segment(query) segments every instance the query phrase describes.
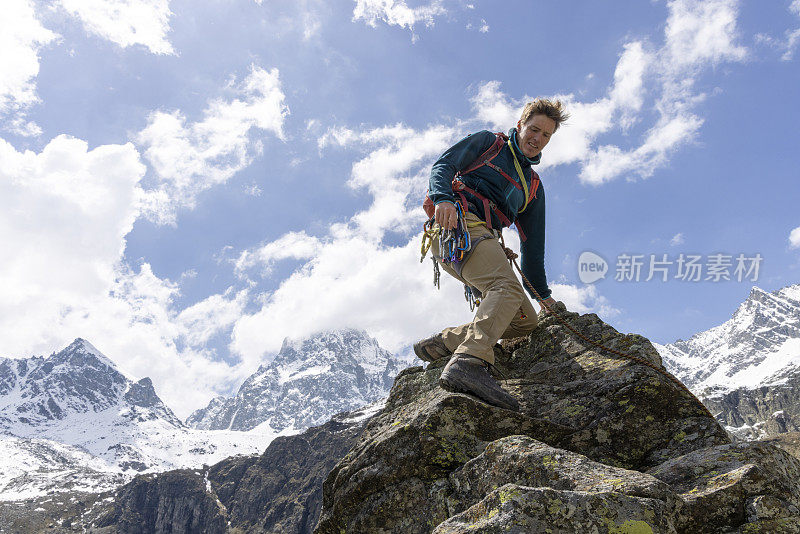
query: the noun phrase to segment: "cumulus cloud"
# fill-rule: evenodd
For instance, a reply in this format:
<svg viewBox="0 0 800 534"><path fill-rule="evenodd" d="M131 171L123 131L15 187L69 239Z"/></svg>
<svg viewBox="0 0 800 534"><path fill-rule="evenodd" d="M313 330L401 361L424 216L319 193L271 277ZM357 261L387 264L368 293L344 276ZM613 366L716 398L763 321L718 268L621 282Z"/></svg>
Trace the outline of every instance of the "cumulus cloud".
<svg viewBox="0 0 800 534"><path fill-rule="evenodd" d="M228 89L237 96L229 100L213 99L207 106L200 121L190 123L180 111L167 112L158 111L151 114L146 127L135 136L135 141L144 151L144 155L155 173L156 185L148 189L143 199L143 208L148 217L161 224L174 223L178 209L194 207L198 194L216 185L224 183L239 171L247 166L262 149L254 130L269 132L283 140L283 122L289 111L285 103L277 68L268 71L253 64L247 77L238 84L232 81Z"/></svg>
<svg viewBox="0 0 800 534"><path fill-rule="evenodd" d="M794 228L790 233L789 238L790 248L800 248L800 227Z"/></svg>
<svg viewBox="0 0 800 534"><path fill-rule="evenodd" d="M273 241L255 249L242 252L235 263L236 272L243 273L254 267L259 267L262 271L262 275L267 276L275 263L281 260L290 259L302 260L314 257L316 249L322 244L319 239L303 232L290 232Z"/></svg>
<svg viewBox="0 0 800 534"><path fill-rule="evenodd" d="M785 61L789 61L793 59L795 50L800 42L800 28L794 28L796 29L786 31L784 40L778 44L779 47L785 49L781 59ZM790 12L799 17L800 17L800 0L793 0L789 7Z"/></svg>
<svg viewBox="0 0 800 534"><path fill-rule="evenodd" d="M695 88L696 77L705 69L726 61L744 61L747 57L747 50L736 43L736 2L732 0L712 0L701 2L675 0L667 4L669 12L662 47L655 48L643 40L631 41L624 45L615 69L613 83L605 96L591 102L582 102L572 94L553 96L564 101L571 115L569 122L560 129L546 149L542 167L576 162L581 165L580 177L583 182L597 185L621 176L637 175L646 179L667 162L671 153L683 144L693 141L704 121L693 110L706 96ZM515 123L525 102L532 98L527 95L518 100L512 99L501 91L499 82L492 81L482 85L472 100L478 117L495 128L503 128ZM646 130L637 146L628 147L601 143L602 135L616 129L624 133L640 122L639 115L647 102L657 113L657 118Z"/></svg>
<svg viewBox="0 0 800 534"><path fill-rule="evenodd" d="M174 54L175 52L167 37L170 30L169 21L171 14L169 7L169 0L59 0L62 7L69 13L79 19L87 30L124 48L140 44L155 54Z"/></svg>
<svg viewBox="0 0 800 534"><path fill-rule="evenodd" d="M676 233L670 240L670 245L673 246L678 246L684 243L685 242L685 238L683 234L681 233Z"/></svg>
<svg viewBox="0 0 800 534"><path fill-rule="evenodd" d="M247 290L227 290L181 310L174 302L181 292L177 283L157 277L147 263L134 270L123 262L126 238L139 214L138 201L146 168L133 144L99 146L90 150L86 142L63 134L51 140L40 152L20 151L0 138L0 235L4 236L0 256L0 294L4 295L0 313L0 355L19 356L50 353L80 336L91 340L133 378L152 377L156 385L171 383L171 389L159 388L159 393L182 417L208 400L215 391L226 391L251 372L255 362L240 362L237 366L220 361L205 346L212 337L229 328L242 313L248 298Z"/></svg>
<svg viewBox="0 0 800 534"><path fill-rule="evenodd" d="M0 76L0 117L7 116L5 128L18 135L38 135L41 131L37 125L23 118L24 111L38 100L36 93L36 78L39 72L39 53L42 48L57 39L57 34L45 28L37 19L33 2L29 0L7 0L3 5L3 15L0 19Z"/></svg>
<svg viewBox="0 0 800 534"><path fill-rule="evenodd" d="M372 27L376 27L380 21L390 25L396 25L411 30L413 35L414 26L420 22L428 26L432 26L436 16L443 15L446 11L440 1L434 1L426 5L411 8L402 0L355 0L356 5L353 11L353 21L361 20Z"/></svg>
<svg viewBox="0 0 800 534"><path fill-rule="evenodd" d="M708 63L715 64L725 61L742 61L747 55L747 50L735 43L736 36L737 0L707 0L700 2L693 0L674 0L669 3L670 12L665 31L666 42L664 51L667 69L682 72L687 67L703 66Z"/></svg>

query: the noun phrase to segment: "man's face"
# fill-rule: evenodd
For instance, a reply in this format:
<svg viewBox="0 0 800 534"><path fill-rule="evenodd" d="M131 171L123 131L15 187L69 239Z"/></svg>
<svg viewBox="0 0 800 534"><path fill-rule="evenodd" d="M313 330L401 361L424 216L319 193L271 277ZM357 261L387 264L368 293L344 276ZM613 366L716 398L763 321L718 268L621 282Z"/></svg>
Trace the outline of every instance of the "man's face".
<svg viewBox="0 0 800 534"><path fill-rule="evenodd" d="M545 115L539 114L535 114L530 117L526 123L519 121L517 126L518 134L518 143L520 149L526 157L533 158L537 156L547 144L555 130L556 126L555 121Z"/></svg>

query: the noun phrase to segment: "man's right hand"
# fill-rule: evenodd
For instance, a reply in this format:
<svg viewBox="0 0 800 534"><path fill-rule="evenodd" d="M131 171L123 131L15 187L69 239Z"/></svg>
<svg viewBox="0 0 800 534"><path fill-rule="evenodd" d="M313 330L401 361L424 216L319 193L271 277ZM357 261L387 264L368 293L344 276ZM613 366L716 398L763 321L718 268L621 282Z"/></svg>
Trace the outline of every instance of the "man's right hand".
<svg viewBox="0 0 800 534"><path fill-rule="evenodd" d="M457 224L457 219L458 217L456 208L451 202L441 202L436 205L434 217L436 222L445 230L449 230L455 228Z"/></svg>

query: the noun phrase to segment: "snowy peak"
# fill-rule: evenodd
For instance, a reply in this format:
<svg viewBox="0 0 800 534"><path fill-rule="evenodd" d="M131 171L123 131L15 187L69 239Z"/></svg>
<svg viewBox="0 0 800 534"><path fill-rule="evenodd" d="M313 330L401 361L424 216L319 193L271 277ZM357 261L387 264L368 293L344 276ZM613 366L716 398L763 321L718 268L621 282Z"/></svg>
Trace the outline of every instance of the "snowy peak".
<svg viewBox="0 0 800 534"><path fill-rule="evenodd" d="M290 428L298 430L322 423L336 413L352 410L371 403L386 396L396 373L406 365L394 357L364 331L352 329L322 332L302 339L285 339L279 352L271 362L263 365L243 383L235 397L222 400L216 397L206 408L196 411L185 422L194 428L248 430L265 424L277 432Z"/></svg>
<svg viewBox="0 0 800 534"><path fill-rule="evenodd" d="M694 335L687 341L679 340L674 343L657 347L668 369L701 396L718 395L740 387L751 388L779 383L800 368L800 283L772 292L767 292L757 287L753 287L748 297L737 309L730 320L718 326Z"/></svg>
<svg viewBox="0 0 800 534"><path fill-rule="evenodd" d="M118 412L125 410L132 411L147 409L151 412L146 417L161 417L173 424L181 426L180 422L157 396L149 377L134 383L119 372L113 363L86 340L78 338L64 349L47 357L35 357L17 360L5 359L0 361L0 430L25 433L24 427L34 428L77 416L114 410Z"/></svg>
<svg viewBox="0 0 800 534"><path fill-rule="evenodd" d="M104 366L114 371L118 371L116 365L89 342L82 338L76 338L69 346L52 357L60 362L76 365L88 365L99 369Z"/></svg>

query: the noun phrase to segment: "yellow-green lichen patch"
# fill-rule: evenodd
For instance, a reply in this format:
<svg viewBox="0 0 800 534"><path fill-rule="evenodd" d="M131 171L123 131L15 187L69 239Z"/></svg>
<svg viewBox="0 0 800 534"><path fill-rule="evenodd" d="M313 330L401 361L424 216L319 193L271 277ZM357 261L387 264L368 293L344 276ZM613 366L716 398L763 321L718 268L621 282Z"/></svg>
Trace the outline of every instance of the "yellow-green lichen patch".
<svg viewBox="0 0 800 534"><path fill-rule="evenodd" d="M573 406L566 407L565 412L568 416L573 417L582 412L585 408L584 406L580 405L573 405Z"/></svg>
<svg viewBox="0 0 800 534"><path fill-rule="evenodd" d="M620 525L613 527L609 530L609 534L653 534L653 529L647 522L639 520L628 520Z"/></svg>
<svg viewBox="0 0 800 534"><path fill-rule="evenodd" d="M558 460L552 456L548 455L545 455L542 459L542 461L543 465L549 468L554 468L559 465L558 464Z"/></svg>
<svg viewBox="0 0 800 534"><path fill-rule="evenodd" d="M499 499L502 505L516 497L520 496L520 491L515 488L508 488L499 490Z"/></svg>

